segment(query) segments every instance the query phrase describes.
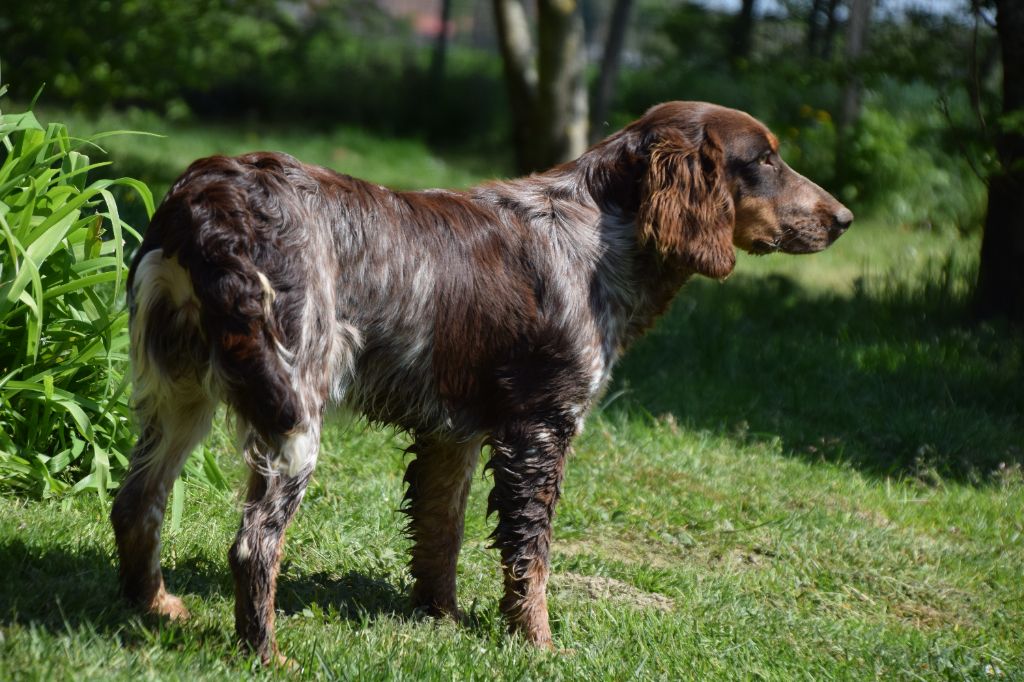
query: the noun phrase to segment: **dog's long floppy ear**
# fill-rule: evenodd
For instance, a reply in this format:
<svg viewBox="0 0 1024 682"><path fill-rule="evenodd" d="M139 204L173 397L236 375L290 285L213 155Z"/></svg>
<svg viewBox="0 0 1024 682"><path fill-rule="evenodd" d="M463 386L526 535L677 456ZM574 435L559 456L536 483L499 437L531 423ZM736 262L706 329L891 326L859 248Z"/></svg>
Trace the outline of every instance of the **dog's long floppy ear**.
<svg viewBox="0 0 1024 682"><path fill-rule="evenodd" d="M648 169L643 181L643 190L637 221L641 243L653 242L662 255L711 278L722 279L731 273L735 264L733 237L735 214L734 205L725 180L724 153L719 143L705 134L699 142L690 141L680 132L665 136L651 147Z"/></svg>

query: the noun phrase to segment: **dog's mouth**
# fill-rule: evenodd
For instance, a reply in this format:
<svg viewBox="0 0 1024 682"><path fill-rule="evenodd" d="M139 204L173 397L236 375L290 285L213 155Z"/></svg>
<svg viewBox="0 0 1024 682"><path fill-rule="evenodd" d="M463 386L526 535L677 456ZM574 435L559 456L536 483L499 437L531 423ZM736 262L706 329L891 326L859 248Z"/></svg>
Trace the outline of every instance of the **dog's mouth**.
<svg viewBox="0 0 1024 682"><path fill-rule="evenodd" d="M770 242L765 242L766 246L772 246L774 251L781 251L788 254L809 254L823 251L833 244L846 230L833 228L819 223L812 226L785 227L781 235Z"/></svg>
<svg viewBox="0 0 1024 682"><path fill-rule="evenodd" d="M781 236L770 240L760 239L753 241L749 250L750 253L756 255L765 255L776 252L782 249Z"/></svg>

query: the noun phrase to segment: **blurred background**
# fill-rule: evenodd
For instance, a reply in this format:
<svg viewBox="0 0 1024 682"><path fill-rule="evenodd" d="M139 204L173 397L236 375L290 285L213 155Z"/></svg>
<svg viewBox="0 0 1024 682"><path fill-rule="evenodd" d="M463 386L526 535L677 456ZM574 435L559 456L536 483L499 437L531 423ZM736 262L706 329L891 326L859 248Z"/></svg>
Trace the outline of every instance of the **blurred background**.
<svg viewBox="0 0 1024 682"><path fill-rule="evenodd" d="M345 129L387 139L413 140L472 174L421 172L383 177L398 185L465 184L487 174L508 175L542 168L580 153L586 143L607 136L657 102L674 99L706 100L749 111L780 134L788 162L855 206L858 215L877 210L901 226L969 232L980 229L985 207L984 177L994 162L986 123L999 111L1000 56L993 9L963 0L597 0L527 3L480 0L248 0L142 0L78 2L10 0L0 12L0 63L14 99L29 101L44 82L43 108L62 107L117 127L198 133L209 124L228 128L216 137L252 133L242 146L260 147L280 134L328 137L326 162L344 171L346 154L374 153L363 138L332 145L329 134ZM145 168L142 152L127 169L163 186L192 159L183 156Z"/></svg>

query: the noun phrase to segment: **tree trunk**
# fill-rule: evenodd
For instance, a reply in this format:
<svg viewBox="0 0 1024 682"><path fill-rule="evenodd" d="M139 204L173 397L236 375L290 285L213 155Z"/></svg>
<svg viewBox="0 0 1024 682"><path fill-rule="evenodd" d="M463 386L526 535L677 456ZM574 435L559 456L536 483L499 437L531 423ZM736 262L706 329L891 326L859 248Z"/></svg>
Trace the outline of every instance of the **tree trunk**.
<svg viewBox="0 0 1024 682"><path fill-rule="evenodd" d="M734 20L731 51L731 59L734 64L749 58L751 47L751 39L754 21L755 0L742 0L741 9Z"/></svg>
<svg viewBox="0 0 1024 682"><path fill-rule="evenodd" d="M437 36L430 66L430 80L435 90L441 87L444 75L448 42L448 29L451 13L452 0L441 0L440 30Z"/></svg>
<svg viewBox="0 0 1024 682"><path fill-rule="evenodd" d="M821 39L822 29L821 20L822 16L825 12L827 0L813 0L809 11L808 18L807 35L806 44L807 54L812 57L818 56L820 50L819 43Z"/></svg>
<svg viewBox="0 0 1024 682"><path fill-rule="evenodd" d="M821 43L820 54L819 56L823 59L828 60L832 58L835 39L838 23L836 10L838 5L838 0L828 0L826 12L826 21L824 33Z"/></svg>
<svg viewBox="0 0 1024 682"><path fill-rule="evenodd" d="M587 142L588 107L585 77L585 55L584 34L581 14L576 0L538 0L538 36L539 114L546 147L547 166L574 159L586 150Z"/></svg>
<svg viewBox="0 0 1024 682"><path fill-rule="evenodd" d="M614 96L628 22L633 0L615 0L610 19L605 47L602 58L595 100L595 109L593 117L592 134L594 141L603 137L607 132L604 127Z"/></svg>
<svg viewBox="0 0 1024 682"><path fill-rule="evenodd" d="M538 76L533 57L533 50L529 24L525 10L520 0L494 0L495 20L499 46L502 56L513 126L513 142L517 171L524 172L540 167L543 163L537 143L539 125L537 118L537 88Z"/></svg>
<svg viewBox="0 0 1024 682"><path fill-rule="evenodd" d="M1001 46L1003 63L1003 123L997 134L996 146L1001 168L990 178L988 208L982 244L978 281L974 299L975 311L981 318L1004 316L1018 323L1024 322L1024 40L1024 4L1017 0L996 0L996 27Z"/></svg>
<svg viewBox="0 0 1024 682"><path fill-rule="evenodd" d="M518 170L523 173L542 170L561 162L573 159L585 150L587 139L587 94L585 84L585 58L583 26L578 3L574 0L538 0L538 45L536 65L534 61L529 26L524 6L519 0L494 0L495 16L513 118L514 138Z"/></svg>
<svg viewBox="0 0 1024 682"><path fill-rule="evenodd" d="M850 0L850 14L846 31L846 42L844 52L846 67L848 71L843 93L839 119L840 129L846 129L855 123L859 117L863 84L860 74L860 60L863 54L872 7L872 0Z"/></svg>

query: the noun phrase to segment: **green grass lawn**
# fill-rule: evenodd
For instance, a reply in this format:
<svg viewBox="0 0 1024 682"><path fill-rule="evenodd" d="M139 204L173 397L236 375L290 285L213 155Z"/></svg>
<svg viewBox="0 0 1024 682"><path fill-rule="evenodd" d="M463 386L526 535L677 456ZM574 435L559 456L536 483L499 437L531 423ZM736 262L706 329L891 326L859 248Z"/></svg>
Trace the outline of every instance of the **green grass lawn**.
<svg viewBox="0 0 1024 682"><path fill-rule="evenodd" d="M310 678L493 679L1024 679L1024 451L1024 352L1020 337L999 326L961 323L978 240L904 229L876 220L859 223L829 252L809 257L743 257L729 282L696 281L684 290L665 319L622 361L614 383L574 448L556 521L550 605L558 653L539 652L506 635L497 608L501 579L496 552L486 549L491 523L483 515L490 478L479 475L470 501L459 578L466 623L436 622L410 612L401 502L406 436L354 424L327 429L317 474L288 537L278 589L278 642ZM0 496L0 679L230 679L297 675L255 666L233 643L233 589L225 556L239 520L243 471L222 424L208 441L234 484L228 492L189 483L180 529L166 529L163 561L170 589L183 597L194 618L181 626L138 616L119 603L108 508L92 495L35 502ZM164 127L170 138L110 143L119 174L138 173L159 183L164 166L176 174L193 157L219 150L275 148L378 181L403 186L467 185L487 170L445 162L418 143L377 140L355 132L264 136L258 131ZM96 129L125 125L101 120Z"/></svg>

